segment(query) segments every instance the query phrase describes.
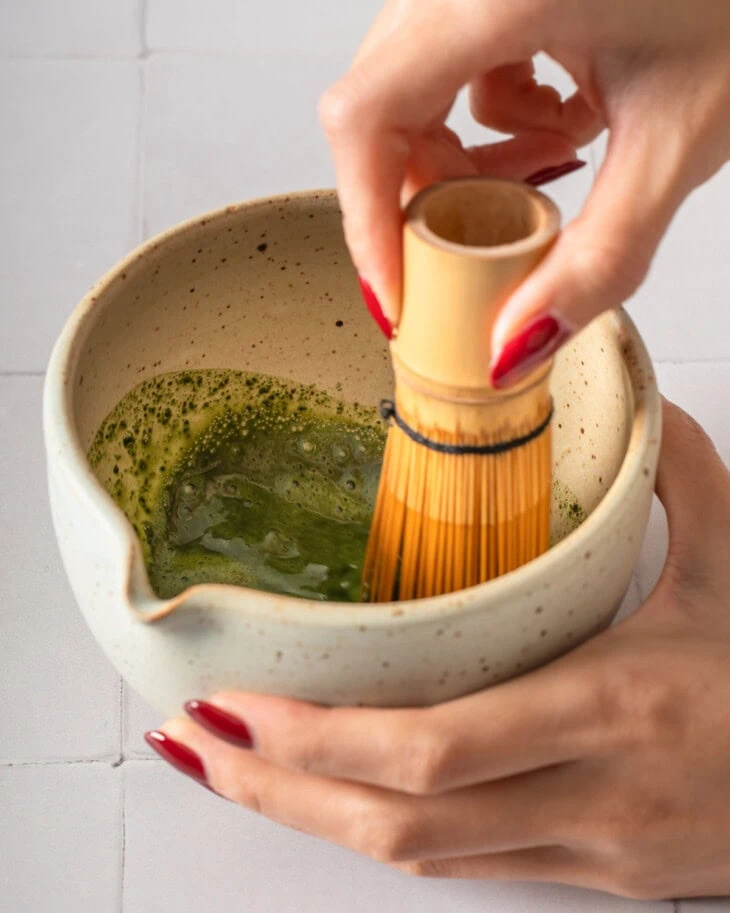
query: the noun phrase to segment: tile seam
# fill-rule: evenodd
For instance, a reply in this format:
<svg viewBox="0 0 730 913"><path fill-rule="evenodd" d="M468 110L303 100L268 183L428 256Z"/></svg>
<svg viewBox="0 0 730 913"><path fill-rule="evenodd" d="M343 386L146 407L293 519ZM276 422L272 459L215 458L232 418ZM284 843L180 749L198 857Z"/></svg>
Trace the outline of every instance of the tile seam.
<svg viewBox="0 0 730 913"><path fill-rule="evenodd" d="M162 761L159 757L141 755L136 757L108 757L61 759L31 759L8 761L0 761L0 771L12 769L23 768L64 767L87 765L102 765L114 768L119 768L132 761L137 761L158 763Z"/></svg>

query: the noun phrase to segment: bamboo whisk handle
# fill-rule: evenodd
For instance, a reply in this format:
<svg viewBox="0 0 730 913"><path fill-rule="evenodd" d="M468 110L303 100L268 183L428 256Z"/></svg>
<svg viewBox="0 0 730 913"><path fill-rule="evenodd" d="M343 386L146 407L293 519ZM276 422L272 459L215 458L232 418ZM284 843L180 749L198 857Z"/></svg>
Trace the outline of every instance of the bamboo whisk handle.
<svg viewBox="0 0 730 913"><path fill-rule="evenodd" d="M394 402L387 405L390 427L363 573L363 597L378 602L433 596L472 586L513 570L545 551L549 547L552 463L550 425L552 410L549 386L550 365L544 365L510 391L497 391L489 385L490 339L495 316L502 303L546 254L559 232L559 212L551 201L532 187L503 180L474 178L438 184L417 195L407 209L404 231L404 298L399 332L390 345L396 382Z"/></svg>
<svg viewBox="0 0 730 913"><path fill-rule="evenodd" d="M412 375L448 387L482 391L489 387L488 370L492 355L490 342L493 324L501 305L549 251L560 230L560 212L551 200L532 187L513 181L477 177L444 182L421 191L407 207L404 230L404 276L402 313L398 333L390 346L397 374L399 366Z"/></svg>

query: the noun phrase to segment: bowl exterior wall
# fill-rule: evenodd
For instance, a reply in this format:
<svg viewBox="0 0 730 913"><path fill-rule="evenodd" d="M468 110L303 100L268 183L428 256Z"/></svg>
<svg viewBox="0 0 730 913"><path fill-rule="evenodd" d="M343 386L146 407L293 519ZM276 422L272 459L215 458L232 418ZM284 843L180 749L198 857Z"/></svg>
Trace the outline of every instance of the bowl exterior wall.
<svg viewBox="0 0 730 913"><path fill-rule="evenodd" d="M232 688L285 695L326 704L389 706L422 706L449 700L527 672L559 656L607 627L621 604L637 560L651 504L651 488L636 491L622 514L596 530L581 554L557 567L556 572L510 588L507 599L485 587L456 594L447 611L413 621L407 608L383 608L383 621L375 624L348 624L339 619L327 624L325 611L319 624L299 623L261 592L220 587L214 597L193 590L175 610L153 622L143 619L144 597L130 599L127 573L128 557L106 521L98 516L51 461L49 483L54 526L72 589L93 634L119 672L142 697L165 715L177 714L185 700Z"/></svg>

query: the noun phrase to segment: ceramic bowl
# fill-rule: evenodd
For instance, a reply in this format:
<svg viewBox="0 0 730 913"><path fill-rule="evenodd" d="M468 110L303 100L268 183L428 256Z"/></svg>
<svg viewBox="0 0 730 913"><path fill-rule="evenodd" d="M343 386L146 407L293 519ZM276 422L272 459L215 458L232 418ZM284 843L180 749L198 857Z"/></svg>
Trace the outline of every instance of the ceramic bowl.
<svg viewBox="0 0 730 913"><path fill-rule="evenodd" d="M156 598L149 584L138 541L129 522L97 479L85 456L97 428L127 390L154 374L188 368L231 368L268 373L327 388L347 400L376 404L392 390L387 345L363 307L341 233L341 218L334 193L324 191L269 198L223 209L184 224L146 243L108 273L76 308L56 345L45 380L44 423L52 513L63 560L76 597L95 638L130 685L164 714L176 714L184 700L228 687L275 693L331 704L424 705L451 699L531 670L567 651L610 624L628 587L648 518L660 442L661 404L649 358L634 326L624 312L610 313L593 323L557 360L553 378L555 485L552 522L555 545L544 556L495 581L441 597L394 604L346 604L314 602L224 585L194 586L169 601Z"/></svg>

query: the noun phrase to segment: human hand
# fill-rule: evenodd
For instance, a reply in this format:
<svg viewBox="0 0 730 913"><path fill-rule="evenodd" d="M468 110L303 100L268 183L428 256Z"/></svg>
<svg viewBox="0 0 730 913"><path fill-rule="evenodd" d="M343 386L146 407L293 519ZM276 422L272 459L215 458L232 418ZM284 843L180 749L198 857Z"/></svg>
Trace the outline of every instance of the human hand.
<svg viewBox="0 0 730 913"><path fill-rule="evenodd" d="M730 475L703 431L677 407L667 406L658 491L668 513L671 546L662 578L646 603L635 615L552 664L523 677L467 697L425 709L327 708L275 697L238 693L218 693L209 704L192 701L187 710L202 726L181 716L147 739L162 756L221 795L281 823L343 845L408 872L421 875L566 882L643 899L730 893L730 772Z"/></svg>
<svg viewBox="0 0 730 913"><path fill-rule="evenodd" d="M520 0L388 0L349 71L322 99L321 116L333 150L347 241L373 311L380 300L387 322L397 325L401 292L401 203L421 187L441 179L480 173L517 178L575 158L574 147L587 144L607 125L611 134L606 159L581 216L567 228L549 257L505 305L493 329L491 377L495 386L510 385L598 314L622 303L641 284L662 236L683 199L730 159L730 4L704 0ZM458 91L470 85L472 114L479 123L516 136L513 141L466 151L444 123ZM535 83L531 59L541 49L563 65L574 78L579 92L563 103L555 89Z"/></svg>

